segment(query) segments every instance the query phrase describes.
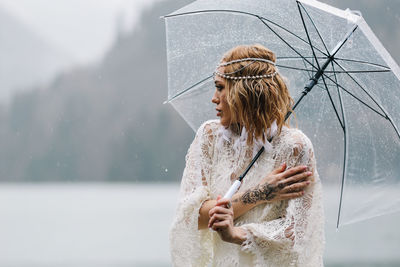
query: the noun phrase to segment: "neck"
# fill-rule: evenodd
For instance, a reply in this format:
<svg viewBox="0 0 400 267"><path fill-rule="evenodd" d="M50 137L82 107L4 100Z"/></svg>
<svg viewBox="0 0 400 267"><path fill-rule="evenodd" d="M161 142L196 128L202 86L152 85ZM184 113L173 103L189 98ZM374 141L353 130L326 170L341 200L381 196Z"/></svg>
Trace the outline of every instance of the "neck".
<svg viewBox="0 0 400 267"><path fill-rule="evenodd" d="M238 123L233 123L228 127L232 132L233 133L239 135L241 134L243 128L242 125L241 125Z"/></svg>

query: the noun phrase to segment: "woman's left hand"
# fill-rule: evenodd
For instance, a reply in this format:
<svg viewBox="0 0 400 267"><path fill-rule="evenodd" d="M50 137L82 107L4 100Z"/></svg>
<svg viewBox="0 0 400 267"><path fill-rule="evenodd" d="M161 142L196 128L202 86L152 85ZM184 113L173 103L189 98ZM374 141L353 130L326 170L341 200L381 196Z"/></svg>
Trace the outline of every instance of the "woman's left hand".
<svg viewBox="0 0 400 267"><path fill-rule="evenodd" d="M239 227L234 227L233 220L234 216L233 209L231 205L230 200L226 199L221 199L221 196L218 196L216 206L210 210L209 214L210 218L208 225L208 227L212 229L217 232L223 241L232 243L241 244L246 240L246 234L244 230Z"/></svg>

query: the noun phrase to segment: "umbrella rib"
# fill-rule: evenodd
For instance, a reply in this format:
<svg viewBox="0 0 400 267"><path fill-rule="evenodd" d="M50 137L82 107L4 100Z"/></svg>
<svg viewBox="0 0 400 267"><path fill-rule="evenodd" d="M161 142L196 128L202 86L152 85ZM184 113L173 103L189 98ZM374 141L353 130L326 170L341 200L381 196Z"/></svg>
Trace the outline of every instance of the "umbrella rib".
<svg viewBox="0 0 400 267"><path fill-rule="evenodd" d="M372 107L370 106L362 100L353 94L348 90L341 85L336 82L331 78L328 76L324 74L325 78L327 78L347 93L364 105L369 108L376 113L386 119L388 118L383 114L382 114L378 111Z"/></svg>
<svg viewBox="0 0 400 267"><path fill-rule="evenodd" d="M305 68L300 68L296 67L288 66L277 64L276 65L277 67L291 69L303 71L310 72L310 70Z"/></svg>
<svg viewBox="0 0 400 267"><path fill-rule="evenodd" d="M338 52L349 39L358 28L358 26L356 23L351 30L347 33L343 41L337 44L337 46L333 49L330 57L335 57Z"/></svg>
<svg viewBox="0 0 400 267"><path fill-rule="evenodd" d="M340 221L341 210L343 197L344 185L344 178L346 177L347 171L348 143L347 141L348 137L348 133L346 130L346 117L343 103L342 99L342 95L339 89L339 86L336 74L335 72L334 75L337 91L339 98L339 104L340 104L343 121L343 127L342 127L344 134L344 147L343 164L342 175L341 186L339 203L338 210L338 214L336 228L338 229ZM334 71L335 69L333 62L331 62L332 68Z"/></svg>
<svg viewBox="0 0 400 267"><path fill-rule="evenodd" d="M307 36L308 36L308 32L305 25L305 21L303 19L302 13L300 9L300 5L304 11L314 27L325 49L329 58L330 55L328 49L319 31L313 20L302 3L301 3L297 0L297 4L300 12L303 23L304 26L307 32ZM315 58L318 58L315 55L314 53ZM311 45L311 40L310 43Z"/></svg>
<svg viewBox="0 0 400 267"><path fill-rule="evenodd" d="M338 119L340 124L343 129L344 127L344 125L341 120L335 105L335 103L334 103L328 87L325 80L324 76L322 76L322 79L328 94L329 98L330 101L332 105L337 118Z"/></svg>
<svg viewBox="0 0 400 267"><path fill-rule="evenodd" d="M317 64L319 70L320 68L320 66L318 61L316 57L315 51L314 50L313 45L310 38L307 27L304 20L303 15L301 11L299 2L297 0L297 4L300 15L301 20L307 37L308 41L309 44L314 58Z"/></svg>
<svg viewBox="0 0 400 267"><path fill-rule="evenodd" d="M278 24L270 20L260 16L256 15L253 16L255 16L262 20L268 21L270 23L278 27L294 36L305 43L311 45L308 42L296 34L292 32ZM328 55L317 47L314 48L326 56L328 56ZM278 34L273 31L277 36L281 38ZM306 58L302 56L300 56L303 58ZM272 30L269 26L268 28L270 28Z"/></svg>
<svg viewBox="0 0 400 267"><path fill-rule="evenodd" d="M277 59L299 59L308 58L312 59L315 57L311 56L296 57L294 56L279 56L281 57L277 57ZM316 57L319 59L326 59L329 57Z"/></svg>
<svg viewBox="0 0 400 267"><path fill-rule="evenodd" d="M307 71L307 72L309 80L313 77L314 73L313 69L309 70L308 68ZM307 66L306 62L303 60L302 60L304 67L307 68Z"/></svg>
<svg viewBox="0 0 400 267"><path fill-rule="evenodd" d="M375 100L371 95L371 93L358 82L354 76L349 73L346 73L361 89L362 90L366 93L369 98L376 104L385 115L384 117L388 120L396 132L396 133L400 140L400 135L399 131L394 123L392 119L386 111L384 107ZM347 71L346 70L344 67L334 60L337 66L338 65L343 71Z"/></svg>
<svg viewBox="0 0 400 267"><path fill-rule="evenodd" d="M335 60L345 61L350 62L361 63L374 66L383 68L387 70L391 70L390 68L384 65L379 64L365 61L358 60L352 59L347 59L335 57Z"/></svg>
<svg viewBox="0 0 400 267"><path fill-rule="evenodd" d="M384 69L378 70L373 70L345 71L341 71L335 70L337 71L330 71L326 70L323 72L328 73L332 73L334 72L339 73L343 73L347 72L352 73L359 73L366 72L364 73L373 72L390 72L391 70L389 67L375 63L364 61L359 60L347 59L339 58L335 57L336 60L343 61L359 63L363 63L364 64L382 68ZM308 59L312 59L315 57L307 56L300 57L290 56L281 56L276 58L278 59L276 60L291 60L291 59L295 60L300 59L304 62L304 58ZM327 59L327 57L317 57L318 60Z"/></svg>
<svg viewBox="0 0 400 267"><path fill-rule="evenodd" d="M325 71L325 73L378 73L387 72L391 72L391 70L352 70L346 71L348 70L345 70L341 71Z"/></svg>
<svg viewBox="0 0 400 267"><path fill-rule="evenodd" d="M164 102L165 103L163 104L168 103L180 96L186 92L190 90L200 84L204 82L214 76L214 74L213 74L209 76L192 85L189 87L174 95L170 98Z"/></svg>
<svg viewBox="0 0 400 267"><path fill-rule="evenodd" d="M258 17L262 23L266 26L282 41L290 48L296 53L304 60L308 62L313 68L317 69L312 63L303 56L302 56L300 52L299 52L286 41L277 33L264 21L265 19ZM271 21L267 20L265 20L269 22ZM301 39L300 36L299 38ZM307 43L306 40L305 42Z"/></svg>
<svg viewBox="0 0 400 267"><path fill-rule="evenodd" d="M349 73L345 73L362 89L375 104L379 107L384 114L384 116L383 117L387 119L390 123L394 129L400 140L400 133L397 127L394 123L392 119L388 114L384 108L371 96L371 93L358 82L355 77L354 77ZM335 63L344 71L346 71L346 69L337 62L334 60Z"/></svg>

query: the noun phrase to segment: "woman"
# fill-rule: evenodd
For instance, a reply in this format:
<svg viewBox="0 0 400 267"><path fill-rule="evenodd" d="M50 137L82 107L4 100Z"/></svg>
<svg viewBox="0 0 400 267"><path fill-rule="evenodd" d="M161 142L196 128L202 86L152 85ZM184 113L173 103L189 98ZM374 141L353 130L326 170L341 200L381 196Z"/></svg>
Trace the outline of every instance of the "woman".
<svg viewBox="0 0 400 267"><path fill-rule="evenodd" d="M211 102L216 104L217 115L220 119L205 122L199 129L187 155L177 212L170 234L172 260L175 266L226 266L322 266L323 238L323 213L321 197L321 186L317 171L311 141L299 130L290 128L284 119L287 112L291 110L293 101L282 78L275 68L275 55L268 49L260 45L235 47L225 55L215 71L215 82L216 90ZM245 177L240 188L231 200L221 199L232 183L245 169L261 146L265 146L265 151Z"/></svg>

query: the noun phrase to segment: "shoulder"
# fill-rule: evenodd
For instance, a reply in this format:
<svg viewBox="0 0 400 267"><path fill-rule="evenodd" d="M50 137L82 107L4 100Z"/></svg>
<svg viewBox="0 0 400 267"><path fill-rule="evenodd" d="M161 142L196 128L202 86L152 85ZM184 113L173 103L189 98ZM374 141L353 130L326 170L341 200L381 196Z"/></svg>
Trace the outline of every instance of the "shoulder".
<svg viewBox="0 0 400 267"><path fill-rule="evenodd" d="M305 133L304 133L299 129L295 128L283 127L280 136L279 134L280 139L280 143L292 152L291 154L294 156L298 156L305 153L305 152L309 153L313 151L313 146L310 140Z"/></svg>
<svg viewBox="0 0 400 267"><path fill-rule="evenodd" d="M220 127L221 127L220 121L216 119L214 120L209 120L203 123L198 129L196 133L196 137L202 137L206 136L209 137L215 135Z"/></svg>
<svg viewBox="0 0 400 267"><path fill-rule="evenodd" d="M220 120L209 120L205 122L198 128L194 139L191 146L196 147L196 146L200 146L203 150L207 147L209 149L214 146L217 134L219 129L221 125L219 121Z"/></svg>

